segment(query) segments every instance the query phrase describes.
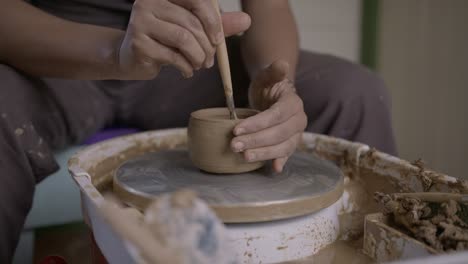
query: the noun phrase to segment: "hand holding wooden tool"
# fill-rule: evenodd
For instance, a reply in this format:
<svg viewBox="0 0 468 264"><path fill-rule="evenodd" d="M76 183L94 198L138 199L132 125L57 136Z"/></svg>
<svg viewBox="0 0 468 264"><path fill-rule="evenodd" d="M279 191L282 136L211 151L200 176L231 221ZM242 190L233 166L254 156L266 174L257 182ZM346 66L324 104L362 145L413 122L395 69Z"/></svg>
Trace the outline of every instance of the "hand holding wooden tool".
<svg viewBox="0 0 468 264"><path fill-rule="evenodd" d="M226 100L227 106L230 112L230 119L238 119L235 111L235 107L233 95L233 91L231 75L228 55L226 42L224 38L223 41L217 46L216 50L218 65L222 79L223 83ZM221 17L221 13L220 15L218 0L212 0L213 4L214 5L219 17ZM222 32L223 30L222 26L221 28ZM224 31L223 34L224 36Z"/></svg>

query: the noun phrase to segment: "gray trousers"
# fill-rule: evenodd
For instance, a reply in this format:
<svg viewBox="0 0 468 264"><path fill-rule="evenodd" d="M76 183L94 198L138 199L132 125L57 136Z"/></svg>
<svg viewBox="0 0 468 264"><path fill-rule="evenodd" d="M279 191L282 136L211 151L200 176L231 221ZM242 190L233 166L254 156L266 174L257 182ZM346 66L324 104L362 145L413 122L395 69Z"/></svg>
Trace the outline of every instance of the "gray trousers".
<svg viewBox="0 0 468 264"><path fill-rule="evenodd" d="M102 128L111 125L116 124L145 129L157 129L186 126L191 112L201 108L225 106L221 81L217 67L197 72L192 79L183 79L175 69L167 67L153 81L90 81L38 78L27 75L9 66L0 64L0 263L10 262L26 217L30 209L36 184L58 169L52 150L78 143ZM307 131L315 132L365 143L387 153L396 154L391 122L389 97L382 81L375 74L360 66L335 57L302 51L300 57L296 79L297 92L303 100L308 118ZM247 91L250 80L243 67L237 41L229 41L236 101L239 107L247 107Z"/></svg>

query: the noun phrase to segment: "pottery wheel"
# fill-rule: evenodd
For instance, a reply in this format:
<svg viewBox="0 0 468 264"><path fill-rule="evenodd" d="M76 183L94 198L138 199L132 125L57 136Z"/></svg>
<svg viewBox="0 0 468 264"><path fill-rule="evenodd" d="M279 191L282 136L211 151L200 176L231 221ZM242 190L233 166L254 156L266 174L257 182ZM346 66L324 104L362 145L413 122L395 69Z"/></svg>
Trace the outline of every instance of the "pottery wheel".
<svg viewBox="0 0 468 264"><path fill-rule="evenodd" d="M200 198L207 202L210 206L225 223L239 223L268 221L288 218L312 213L329 206L338 200L343 191L343 177L340 169L330 162L317 158L313 154L304 152L297 152L291 156L282 173L277 174L272 171L271 164L267 164L259 170L246 173L222 175L212 174L201 171L193 165L186 150L165 150L147 154L128 161L118 168L114 176L114 191L125 203L143 210L159 194L170 192L183 188L188 188L197 192Z"/></svg>

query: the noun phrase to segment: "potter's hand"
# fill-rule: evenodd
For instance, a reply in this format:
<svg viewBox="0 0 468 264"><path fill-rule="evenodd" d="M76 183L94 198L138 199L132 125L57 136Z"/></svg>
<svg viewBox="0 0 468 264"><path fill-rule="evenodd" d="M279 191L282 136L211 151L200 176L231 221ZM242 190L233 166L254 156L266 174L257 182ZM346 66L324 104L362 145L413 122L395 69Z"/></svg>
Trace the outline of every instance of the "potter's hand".
<svg viewBox="0 0 468 264"><path fill-rule="evenodd" d="M179 69L185 77L192 77L193 71L205 67L210 68L214 63L215 46L221 42L224 37L221 29L222 25L226 36L244 32L250 25L250 18L247 14L240 12L224 13L220 19L211 0L135 0L126 33L120 45L119 56L119 63L122 73L130 79L153 79L158 73L162 65L172 65Z"/></svg>
<svg viewBox="0 0 468 264"><path fill-rule="evenodd" d="M301 138L301 135L307 124L307 118L303 108L303 102L296 93L292 82L286 79L287 74L290 66L284 61L276 61L267 68L258 73L251 86L249 92L249 98L251 106L264 112L262 112L239 123L234 129L235 138L231 141L231 146L234 151L239 152L244 151L244 157L248 162L263 160L269 160L273 159L273 167L276 172L281 172L286 161L296 148Z"/></svg>

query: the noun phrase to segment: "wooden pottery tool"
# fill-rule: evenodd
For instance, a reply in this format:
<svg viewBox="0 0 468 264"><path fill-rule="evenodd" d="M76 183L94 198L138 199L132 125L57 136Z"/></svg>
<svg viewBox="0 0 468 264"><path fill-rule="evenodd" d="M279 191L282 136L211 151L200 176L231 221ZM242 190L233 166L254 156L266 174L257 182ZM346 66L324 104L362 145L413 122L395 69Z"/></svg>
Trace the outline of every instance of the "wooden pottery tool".
<svg viewBox="0 0 468 264"><path fill-rule="evenodd" d="M224 91L226 99L227 106L230 112L230 119L237 119L237 117L233 95L233 91L231 74L227 49L226 42L223 37L223 41L216 47L216 53L218 65L223 83ZM219 9L219 5L217 0L212 0L214 6L216 10L219 17L221 16ZM224 36L223 28L221 27L222 32Z"/></svg>
<svg viewBox="0 0 468 264"><path fill-rule="evenodd" d="M113 182L114 193L123 201L130 205L143 210L155 199L161 194L175 191L181 189L190 189L194 191L213 209L224 223L245 223L269 221L307 215L328 207L336 202L341 196L343 192L343 176L341 170L331 162L322 160L307 152L296 152L291 156L282 173L273 173L271 166L266 166L261 169L246 173L223 176L216 176L199 170L192 164L187 150L163 150L153 153L149 153L126 162L115 171Z"/></svg>

